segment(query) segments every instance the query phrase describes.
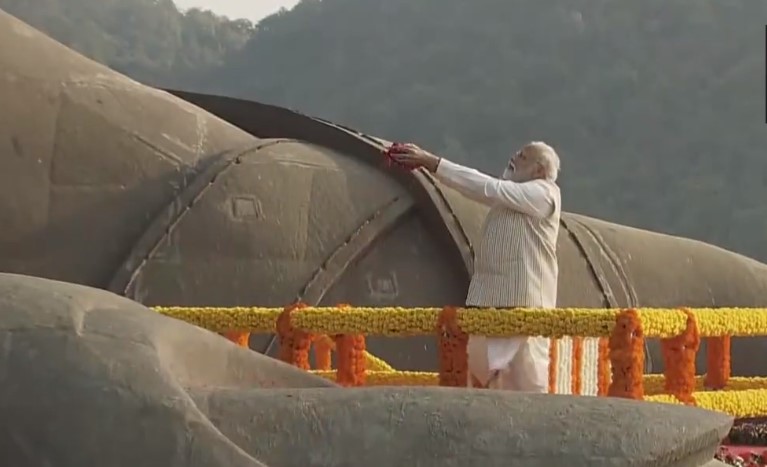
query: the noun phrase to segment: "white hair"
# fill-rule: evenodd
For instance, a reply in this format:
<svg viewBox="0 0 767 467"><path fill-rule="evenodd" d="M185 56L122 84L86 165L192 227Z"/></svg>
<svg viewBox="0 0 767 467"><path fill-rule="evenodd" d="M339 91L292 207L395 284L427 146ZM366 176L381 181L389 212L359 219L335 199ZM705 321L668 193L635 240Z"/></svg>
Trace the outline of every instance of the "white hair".
<svg viewBox="0 0 767 467"><path fill-rule="evenodd" d="M560 169L560 160L555 150L549 145L540 141L534 141L527 144L526 147L533 149L545 171L545 178L552 182L556 182Z"/></svg>

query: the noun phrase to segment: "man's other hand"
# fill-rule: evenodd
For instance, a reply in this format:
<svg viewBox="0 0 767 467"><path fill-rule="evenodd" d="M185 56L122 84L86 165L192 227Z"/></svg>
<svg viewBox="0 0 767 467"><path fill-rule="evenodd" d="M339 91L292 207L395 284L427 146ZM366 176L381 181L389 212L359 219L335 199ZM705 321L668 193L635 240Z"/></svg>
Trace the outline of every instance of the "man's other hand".
<svg viewBox="0 0 767 467"><path fill-rule="evenodd" d="M440 159L439 157L413 144L408 143L406 144L396 144L391 147L389 151L390 157L396 162L408 167L423 167L432 172L436 172Z"/></svg>

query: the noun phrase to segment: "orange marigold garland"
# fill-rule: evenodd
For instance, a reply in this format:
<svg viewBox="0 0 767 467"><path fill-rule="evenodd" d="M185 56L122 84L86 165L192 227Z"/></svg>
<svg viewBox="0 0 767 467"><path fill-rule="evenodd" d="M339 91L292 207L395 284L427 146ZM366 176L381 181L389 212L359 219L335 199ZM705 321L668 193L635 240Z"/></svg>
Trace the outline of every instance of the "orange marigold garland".
<svg viewBox="0 0 767 467"><path fill-rule="evenodd" d="M549 343L549 361L548 384L548 394L557 394L558 363L558 345L559 339L555 338L550 338Z"/></svg>
<svg viewBox="0 0 767 467"><path fill-rule="evenodd" d="M611 379L610 364L610 356L609 339L605 337L601 337L598 342L597 380L597 396L607 396Z"/></svg>
<svg viewBox="0 0 767 467"><path fill-rule="evenodd" d="M582 390L582 380L583 358L583 338L575 336L572 339L572 356L571 379L571 394L580 395Z"/></svg>
<svg viewBox="0 0 767 467"><path fill-rule="evenodd" d="M366 346L365 336L360 334L356 335L349 335L343 334L334 336L336 347L337 363L336 378L336 382L341 385L346 387L355 386L362 386L365 384L366 362L365 356ZM344 304L338 308L348 308L350 305Z"/></svg>
<svg viewBox="0 0 767 467"><path fill-rule="evenodd" d="M245 348L249 348L249 340L250 334L249 332L235 331L225 331L222 335L229 340L240 346Z"/></svg>
<svg viewBox="0 0 767 467"><path fill-rule="evenodd" d="M439 348L439 386L466 387L468 380L468 357L467 353L468 335L461 330L457 320L457 309L453 307L444 307L438 319L437 329Z"/></svg>
<svg viewBox="0 0 767 467"><path fill-rule="evenodd" d="M707 371L704 384L707 389L720 390L725 388L731 375L731 336L720 336L718 337L711 337L707 338Z"/></svg>
<svg viewBox="0 0 767 467"><path fill-rule="evenodd" d="M635 309L622 310L616 318L616 323L609 341L612 379L608 392L608 396L635 399L643 399L644 395L643 384L644 360L644 338L640 319Z"/></svg>
<svg viewBox="0 0 767 467"><path fill-rule="evenodd" d="M291 318L291 314L294 310L307 307L304 304L298 303L286 307L280 315L277 320L276 326L280 344L279 359L285 362L305 370L310 370L309 358L309 354L312 338L310 334L299 329L295 329L292 325Z"/></svg>
<svg viewBox="0 0 767 467"><path fill-rule="evenodd" d="M700 345L700 337L696 320L694 314L687 309L683 309L687 317L686 328L681 334L672 338L662 339L661 344L665 369L665 390L685 404L694 405L695 401L692 394L695 389L695 364L696 354Z"/></svg>
<svg viewBox="0 0 767 467"><path fill-rule="evenodd" d="M313 337L313 347L315 359L315 366L317 370L322 370L326 371L331 370L332 341L327 335L318 335Z"/></svg>

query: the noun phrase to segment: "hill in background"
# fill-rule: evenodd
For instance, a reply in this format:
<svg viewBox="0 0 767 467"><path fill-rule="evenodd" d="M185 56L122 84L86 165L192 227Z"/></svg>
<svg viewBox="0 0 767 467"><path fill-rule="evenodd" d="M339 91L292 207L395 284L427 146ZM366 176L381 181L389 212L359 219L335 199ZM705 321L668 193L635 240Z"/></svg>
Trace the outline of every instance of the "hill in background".
<svg viewBox="0 0 767 467"><path fill-rule="evenodd" d="M513 149L529 139L544 139L557 147L563 159L562 185L565 209L640 227L697 238L767 261L767 128L764 121L764 26L767 22L767 3L760 0L648 0L637 2L609 0L418 0L303 0L295 9L269 17L255 26L244 20L233 21L195 10L182 15L169 0L0 0L0 6L83 53L150 84L237 96L290 107L394 140L412 140L439 154L496 174Z"/></svg>

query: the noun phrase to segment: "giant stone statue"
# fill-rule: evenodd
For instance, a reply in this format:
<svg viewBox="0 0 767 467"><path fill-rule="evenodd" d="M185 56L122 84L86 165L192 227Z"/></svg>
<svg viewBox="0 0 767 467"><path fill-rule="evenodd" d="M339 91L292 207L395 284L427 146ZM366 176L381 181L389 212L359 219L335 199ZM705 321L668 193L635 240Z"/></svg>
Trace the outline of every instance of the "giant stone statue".
<svg viewBox="0 0 767 467"><path fill-rule="evenodd" d="M386 142L297 112L253 102L182 92L168 92L144 86L81 56L12 17L0 11L0 256L0 271L43 277L106 289L148 305L215 306L251 305L280 306L299 300L310 304L331 305L341 302L371 306L437 306L463 303L471 271L473 250L486 209L446 188L424 172L409 173L384 166L380 154ZM659 234L565 213L560 236L560 306L597 307L658 306L764 306L767 302L767 265L701 242ZM402 339L369 338L369 349L400 369L435 369L437 359L433 337ZM767 374L767 360L748 357L767 353L765 339L736 339L733 343L733 374L741 375ZM251 348L270 355L276 350L273 336L252 336ZM653 371L661 367L656 345L651 350Z"/></svg>
<svg viewBox="0 0 767 467"><path fill-rule="evenodd" d="M302 466L347 467L363 464L370 467L412 466L431 467L500 466L543 467L565 465L573 467L681 467L714 466L713 453L733 423L731 416L683 406L608 398L509 393L505 391L441 388L375 388L345 389L276 360L242 348L213 333L154 312L135 302L100 289L34 277L0 273L0 458L4 467L289 467Z"/></svg>

